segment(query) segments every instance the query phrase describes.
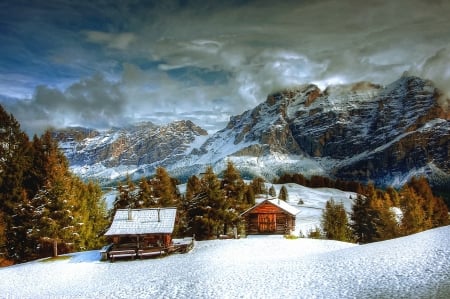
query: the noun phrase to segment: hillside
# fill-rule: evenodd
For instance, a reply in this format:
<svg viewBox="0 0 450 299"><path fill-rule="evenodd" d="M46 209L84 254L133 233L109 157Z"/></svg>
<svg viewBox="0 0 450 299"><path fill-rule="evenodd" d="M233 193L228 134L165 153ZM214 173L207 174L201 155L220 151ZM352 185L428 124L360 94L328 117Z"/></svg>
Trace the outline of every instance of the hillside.
<svg viewBox="0 0 450 299"><path fill-rule="evenodd" d="M450 292L450 225L402 238L360 246L341 242L309 239L286 240L279 236L259 236L236 240L197 241L195 249L187 254L155 259L128 261L120 261L113 263L99 261L100 256L98 251L71 254L68 259L47 262L37 261L0 269L0 288L4 298L47 298L51 297L106 298L263 298L271 297L288 298L449 298Z"/></svg>

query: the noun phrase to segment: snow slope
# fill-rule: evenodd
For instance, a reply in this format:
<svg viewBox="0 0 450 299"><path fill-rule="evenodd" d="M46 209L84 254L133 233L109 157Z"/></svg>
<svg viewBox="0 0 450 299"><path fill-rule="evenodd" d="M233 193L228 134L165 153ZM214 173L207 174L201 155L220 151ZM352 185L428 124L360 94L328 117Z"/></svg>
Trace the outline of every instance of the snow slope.
<svg viewBox="0 0 450 299"><path fill-rule="evenodd" d="M236 240L221 240L197 242L195 248L190 253L170 256L164 258L131 261L101 262L99 251L92 251L72 254L70 259L48 262L37 261L0 269L0 297L5 298L450 298L450 225L403 238L360 246L341 242L309 239L288 240L278 236L259 236Z"/></svg>
<svg viewBox="0 0 450 299"><path fill-rule="evenodd" d="M333 199L337 203L343 203L345 210L350 214L353 201L357 197L357 193L330 188L311 188L292 183L284 184L288 192L289 197L287 202L301 211L296 217L296 230L292 234L297 236L301 233L306 236L309 231L313 230L317 227L320 227L321 217L327 201ZM274 185L277 195L279 194L279 190L282 185ZM299 204L300 199L304 204ZM270 185L266 185L268 189Z"/></svg>

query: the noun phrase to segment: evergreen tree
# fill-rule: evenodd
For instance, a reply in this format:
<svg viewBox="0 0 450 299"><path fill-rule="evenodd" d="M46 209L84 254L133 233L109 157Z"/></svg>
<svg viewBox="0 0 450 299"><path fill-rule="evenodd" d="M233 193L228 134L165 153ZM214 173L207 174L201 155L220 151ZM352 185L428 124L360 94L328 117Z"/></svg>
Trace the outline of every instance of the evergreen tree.
<svg viewBox="0 0 450 299"><path fill-rule="evenodd" d="M206 213L204 215L205 222L207 229L207 234L208 238L219 234L223 230L225 214L225 210L227 209L227 204L225 199L225 195L223 191L220 187L221 183L213 171L212 167L208 167L204 175L201 180L201 192L207 194L207 205L203 207Z"/></svg>
<svg viewBox="0 0 450 299"><path fill-rule="evenodd" d="M402 210L403 213L401 226L403 234L407 235L415 233L420 232L428 228L429 225L426 224L426 217L425 212L421 205L421 200L420 196L416 193L414 189L409 187L407 184L402 189L400 194L401 198Z"/></svg>
<svg viewBox="0 0 450 299"><path fill-rule="evenodd" d="M269 192L268 190L270 196L272 197L276 197L276 191L273 185L269 188Z"/></svg>
<svg viewBox="0 0 450 299"><path fill-rule="evenodd" d="M278 198L282 200L287 201L288 199L288 192L286 187L284 186L286 185L282 185L280 189Z"/></svg>
<svg viewBox="0 0 450 299"><path fill-rule="evenodd" d="M431 188L428 181L425 177L421 177L417 178L413 177L409 183L408 181L408 186L413 189L420 199L420 205L424 211L425 215L424 229L434 228L440 226L449 224L448 209L444 202L441 198L434 196Z"/></svg>
<svg viewBox="0 0 450 299"><path fill-rule="evenodd" d="M30 230L33 226L33 218L35 210L25 191L23 191L20 200L13 205L12 210L13 215L9 215L9 220L7 229L5 233L7 242L8 257L17 262L24 262L38 257L38 238L33 235Z"/></svg>
<svg viewBox="0 0 450 299"><path fill-rule="evenodd" d="M176 185L174 181L170 177L166 170L162 167L157 167L155 176L150 183L152 187L153 196L157 202L157 206L162 207L176 207L178 204L178 193Z"/></svg>
<svg viewBox="0 0 450 299"><path fill-rule="evenodd" d="M224 211L224 226L223 233L226 234L228 233L228 229L239 225L239 215L249 207L245 199L246 186L243 180L231 161L229 161L226 170L224 171L223 178L221 182L221 188L224 192L226 200L226 205L228 209Z"/></svg>
<svg viewBox="0 0 450 299"><path fill-rule="evenodd" d="M31 160L30 156L31 148L28 138L20 129L20 125L11 114L8 114L0 104L0 200L0 211L3 224L0 229L4 229L0 234L7 249L8 257L16 261L25 261L29 252L27 241L27 226L23 221L29 221L28 215L24 214L30 205L28 193L23 184L31 164Z"/></svg>
<svg viewBox="0 0 450 299"><path fill-rule="evenodd" d="M78 203L74 210L74 214L76 230L75 234L76 248L78 250L82 250L98 248L104 244L105 240L103 236L104 233L109 224L106 213L106 203L103 198L103 194L100 187L91 181L85 184L79 178L73 177L73 191Z"/></svg>
<svg viewBox="0 0 450 299"><path fill-rule="evenodd" d="M45 184L33 199L37 212L35 219L35 225L34 236L38 236L40 240L48 240L53 242L53 256L59 255L57 247L58 242L69 243L74 243L74 236L75 232L73 211L76 204L78 204L74 196L74 190L72 185L73 179L68 169L68 163L65 157L59 150L56 143L51 137L50 133L46 132L42 138L43 145L45 152L45 161L46 177Z"/></svg>
<svg viewBox="0 0 450 299"><path fill-rule="evenodd" d="M195 196L200 193L201 189L201 184L200 180L197 176L193 175L194 176L189 177L187 182L186 189L186 200L191 200Z"/></svg>
<svg viewBox="0 0 450 299"><path fill-rule="evenodd" d="M352 207L350 227L353 235L356 242L361 243L369 243L374 241L377 236L376 227L374 223L374 216L370 207L370 197L364 197L358 194Z"/></svg>
<svg viewBox="0 0 450 299"><path fill-rule="evenodd" d="M212 167L208 167L200 181L200 191L190 199L187 199L189 226L192 233L199 239L209 239L217 235L223 231L225 220L225 214L228 207L223 190L221 188L221 183L213 171Z"/></svg>
<svg viewBox="0 0 450 299"><path fill-rule="evenodd" d="M254 190L251 185L246 185L244 196L243 202L249 207L255 205L255 199Z"/></svg>
<svg viewBox="0 0 450 299"><path fill-rule="evenodd" d="M376 241L386 240L398 237L400 235L399 228L399 224L394 213L392 209L392 201L388 192L380 194L377 198L371 200L371 209L375 210L377 211L376 215L379 217L374 220L376 227L377 235L375 238Z"/></svg>
<svg viewBox="0 0 450 299"><path fill-rule="evenodd" d="M257 177L252 180L251 185L253 189L253 193L256 195L262 194L266 194L267 192L266 188L265 187L265 183L264 179L260 177Z"/></svg>
<svg viewBox="0 0 450 299"><path fill-rule="evenodd" d="M118 189L118 195L115 200L113 204L113 208L110 212L110 216L113 216L117 210L118 209L135 208L138 204L138 197L136 193L135 194L136 188L129 175L127 175L126 181L126 185L119 184Z"/></svg>
<svg viewBox="0 0 450 299"><path fill-rule="evenodd" d="M194 175L189 177L186 185L186 191L184 200L181 205L181 209L182 213L179 213L179 231L184 233L188 235L193 235L197 233L195 226L195 217L198 217L201 213L199 206L200 206L200 198L205 196L201 191L201 186L200 179Z"/></svg>
<svg viewBox="0 0 450 299"><path fill-rule="evenodd" d="M141 178L141 179L139 183L139 189L137 197L136 208L148 208L156 206L157 204L154 200L154 198L152 192L152 187L148 180L145 178Z"/></svg>
<svg viewBox="0 0 450 299"><path fill-rule="evenodd" d="M326 238L331 240L346 241L351 241L351 233L348 226L348 220L346 212L344 207L342 203L336 203L332 198L326 202L326 206L323 212L321 221L322 229L324 233Z"/></svg>

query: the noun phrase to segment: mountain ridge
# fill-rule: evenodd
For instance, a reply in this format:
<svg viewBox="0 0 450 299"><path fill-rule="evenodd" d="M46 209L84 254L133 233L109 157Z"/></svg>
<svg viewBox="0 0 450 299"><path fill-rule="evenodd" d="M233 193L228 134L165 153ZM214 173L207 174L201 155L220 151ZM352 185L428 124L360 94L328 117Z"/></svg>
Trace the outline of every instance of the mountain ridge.
<svg viewBox="0 0 450 299"><path fill-rule="evenodd" d="M423 174L439 185L450 180L449 150L450 146L450 113L440 105L443 95L431 81L409 76L403 76L385 87L368 82L362 82L328 87L323 91L315 85L307 84L273 93L267 96L266 100L255 107L231 118L226 127L209 136L206 131L189 121L180 121L159 127L148 122L144 125L112 130L108 133L97 132L95 141L86 138L77 143L69 134L55 133L70 162L73 171L85 178L94 178L105 181L123 178L126 173L135 177L151 175L156 167L163 166L173 175L182 179L202 172L208 164L220 173L230 159L245 177L260 176L270 180L285 172L300 172L307 176L316 174L347 180L372 181L380 185L399 185L415 174ZM73 143L68 147L68 140Z"/></svg>

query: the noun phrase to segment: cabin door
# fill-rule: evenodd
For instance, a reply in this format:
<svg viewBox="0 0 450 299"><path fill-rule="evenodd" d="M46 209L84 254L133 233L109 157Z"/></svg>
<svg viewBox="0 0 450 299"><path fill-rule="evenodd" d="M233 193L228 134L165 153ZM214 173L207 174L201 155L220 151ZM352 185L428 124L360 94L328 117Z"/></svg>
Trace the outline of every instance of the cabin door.
<svg viewBox="0 0 450 299"><path fill-rule="evenodd" d="M276 214L258 214L258 229L260 233L272 233L276 231Z"/></svg>

